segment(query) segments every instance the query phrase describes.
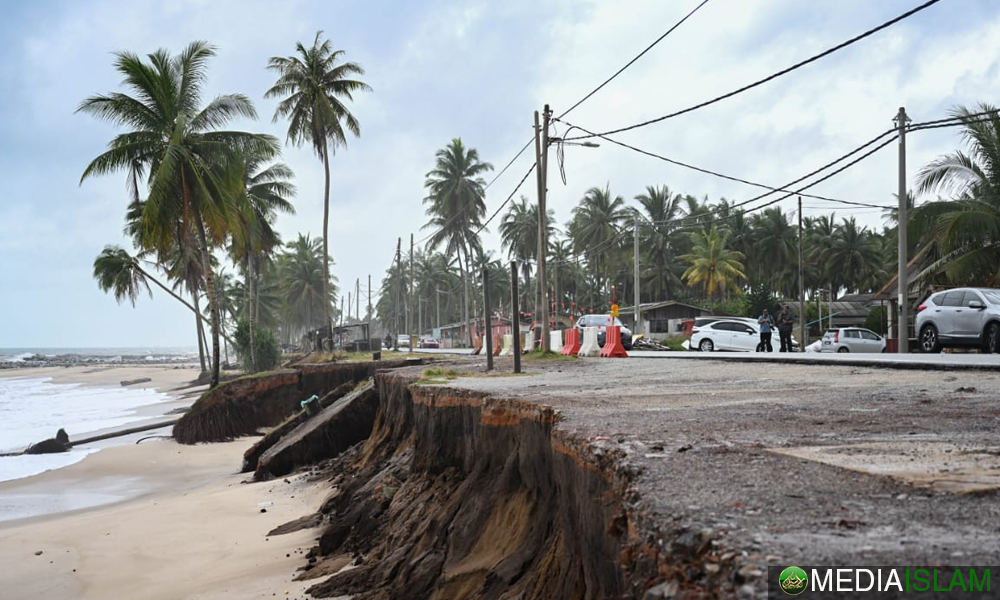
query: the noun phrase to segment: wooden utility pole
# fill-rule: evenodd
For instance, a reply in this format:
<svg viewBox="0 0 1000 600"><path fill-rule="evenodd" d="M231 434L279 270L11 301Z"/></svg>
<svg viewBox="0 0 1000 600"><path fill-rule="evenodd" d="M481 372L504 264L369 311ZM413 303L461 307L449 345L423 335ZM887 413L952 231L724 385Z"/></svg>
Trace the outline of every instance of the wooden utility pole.
<svg viewBox="0 0 1000 600"><path fill-rule="evenodd" d="M542 112L543 120L539 126L539 113L535 112L536 171L538 190L538 285L541 295L541 349L547 352L550 348L549 333L549 310L546 266L547 244L547 221L546 200L548 128L551 112L547 103Z"/></svg>
<svg viewBox="0 0 1000 600"><path fill-rule="evenodd" d="M805 322L804 280L803 243L803 228L802 199L800 195L798 198L798 273L800 336L800 351L804 352L807 344Z"/></svg>
<svg viewBox="0 0 1000 600"><path fill-rule="evenodd" d="M637 209L634 214L634 325L633 334L642 334L640 316L640 275L639 252L639 214Z"/></svg>
<svg viewBox="0 0 1000 600"><path fill-rule="evenodd" d="M520 325L518 281L517 261L511 261L511 290L512 312L513 355L514 365L514 373L521 373Z"/></svg>
<svg viewBox="0 0 1000 600"><path fill-rule="evenodd" d="M908 272L907 268L908 256L908 242L907 235L908 231L906 164L906 152L905 139L907 116L904 107L900 107L895 120L898 128L899 139L898 178L898 213L897 226L898 248L898 273L897 277L898 289L899 318L897 326L898 340L898 353L903 354L908 353L909 340L908 331Z"/></svg>
<svg viewBox="0 0 1000 600"><path fill-rule="evenodd" d="M360 316L360 278L356 278L355 304L355 317L359 322L361 321Z"/></svg>
<svg viewBox="0 0 1000 600"><path fill-rule="evenodd" d="M371 297L371 276L369 273L368 278L368 296L367 311L366 320L371 322L373 316L372 312Z"/></svg>

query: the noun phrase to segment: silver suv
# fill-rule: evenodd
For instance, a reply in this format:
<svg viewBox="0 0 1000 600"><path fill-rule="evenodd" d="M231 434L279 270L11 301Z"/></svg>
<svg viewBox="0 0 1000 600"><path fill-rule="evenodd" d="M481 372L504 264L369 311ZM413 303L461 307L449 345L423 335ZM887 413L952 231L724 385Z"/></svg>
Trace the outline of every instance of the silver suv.
<svg viewBox="0 0 1000 600"><path fill-rule="evenodd" d="M939 352L942 347L977 347L988 353L1000 353L1000 290L987 288L959 288L931 294L918 308L915 325L920 349L924 352Z"/></svg>

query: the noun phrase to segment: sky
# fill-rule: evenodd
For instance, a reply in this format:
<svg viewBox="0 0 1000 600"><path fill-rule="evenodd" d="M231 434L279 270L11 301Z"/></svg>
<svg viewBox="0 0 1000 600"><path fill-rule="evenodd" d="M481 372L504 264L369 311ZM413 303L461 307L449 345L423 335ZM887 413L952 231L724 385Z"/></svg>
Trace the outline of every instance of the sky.
<svg viewBox="0 0 1000 600"><path fill-rule="evenodd" d="M361 67L373 92L357 96L352 106L362 131L332 158L330 242L335 274L344 293L371 277L375 303L380 279L393 260L397 239L426 238L423 183L438 150L458 136L499 171L531 137L533 113L547 103L560 115L694 8L696 0L544 0L395 2L384 0L175 0L167 3L138 0L10 0L0 25L0 262L0 347L114 347L195 346L194 320L187 309L161 291L122 306L98 288L92 276L93 260L108 243L132 248L122 231L127 200L124 173L80 181L81 172L120 130L74 110L87 96L121 90L112 54L125 49L144 55L162 47L176 54L193 40L206 40L218 48L209 65L206 97L241 92L254 100L260 119L236 121L228 128L286 136L287 122L272 122L276 101L262 97L276 77L264 67L269 56L291 56L298 40L308 45L319 31ZM1000 72L1000 5L992 0L943 0L917 15L835 54L743 94L664 122L616 135L616 139L680 161L773 186L782 186L887 130L901 105L915 122L943 118L954 106L996 102ZM919 0L713 0L616 79L564 118L593 131L606 131L654 118L723 94L793 64L911 9ZM566 147L564 186L551 159L548 202L562 228L587 188L607 186L631 205L646 186L666 184L673 192L737 201L757 195L757 189L674 166L604 142L599 148ZM296 172L295 216L281 215L275 226L287 242L301 233L322 236L323 166L310 149L284 145L283 160ZM897 189L897 146L892 144L869 159L810 191L821 196L891 206ZM940 129L907 136L907 173L911 187L920 165L962 146L958 130ZM880 211L805 199L805 216L834 213L880 230L884 223ZM533 161L527 152L487 190L486 203L490 215L504 203ZM496 218L484 236L484 247L502 256ZM518 193L537 200L531 178ZM787 212L796 209L792 198L780 204Z"/></svg>

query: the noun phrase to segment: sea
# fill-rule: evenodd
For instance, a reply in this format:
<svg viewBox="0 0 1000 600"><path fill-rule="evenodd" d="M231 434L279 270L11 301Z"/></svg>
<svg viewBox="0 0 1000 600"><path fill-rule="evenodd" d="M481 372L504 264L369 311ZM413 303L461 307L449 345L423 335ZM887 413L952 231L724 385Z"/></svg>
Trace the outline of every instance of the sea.
<svg viewBox="0 0 1000 600"><path fill-rule="evenodd" d="M197 351L190 348L0 348L0 453L21 451L31 444L53 437L60 428L65 429L71 439L79 439L98 431L123 427L135 422L151 418L147 407L173 399L166 394L150 389L117 386L99 387L70 383L53 383L49 377L32 376L32 368L19 368L15 377L4 368L38 366L140 364L175 364L197 360ZM67 466L110 444L103 443L73 448L67 453L0 457L0 481L8 481Z"/></svg>

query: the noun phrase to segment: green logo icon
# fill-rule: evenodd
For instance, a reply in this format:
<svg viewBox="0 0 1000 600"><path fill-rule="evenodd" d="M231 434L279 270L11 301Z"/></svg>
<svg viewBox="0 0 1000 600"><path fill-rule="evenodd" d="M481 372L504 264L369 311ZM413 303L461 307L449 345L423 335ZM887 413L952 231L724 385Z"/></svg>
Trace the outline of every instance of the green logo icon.
<svg viewBox="0 0 1000 600"><path fill-rule="evenodd" d="M779 586L786 594L793 595L798 595L805 591L807 587L808 578L806 572L802 569L795 566L784 568L779 577Z"/></svg>

